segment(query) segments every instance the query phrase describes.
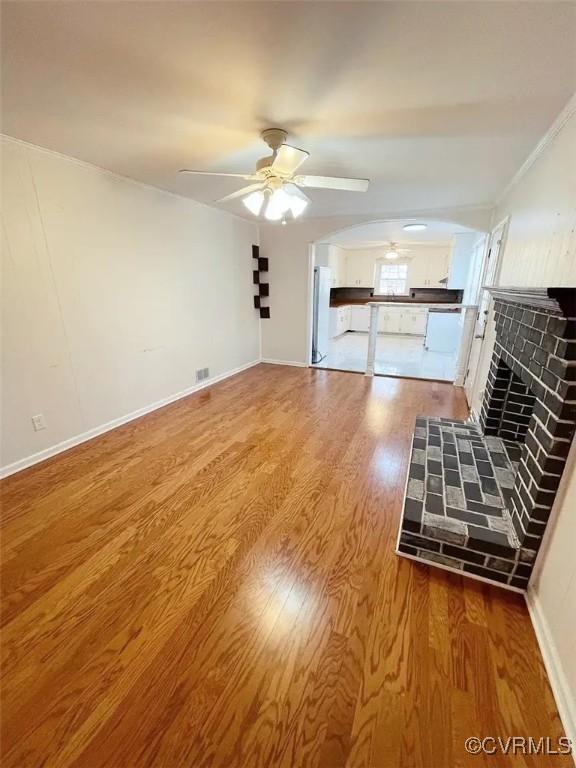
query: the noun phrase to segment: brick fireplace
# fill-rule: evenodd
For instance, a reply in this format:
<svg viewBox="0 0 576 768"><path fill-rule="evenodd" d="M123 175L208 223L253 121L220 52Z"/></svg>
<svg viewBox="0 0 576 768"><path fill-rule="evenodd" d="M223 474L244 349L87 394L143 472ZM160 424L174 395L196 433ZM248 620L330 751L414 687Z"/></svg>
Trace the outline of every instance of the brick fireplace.
<svg viewBox="0 0 576 768"><path fill-rule="evenodd" d="M496 341L478 423L423 417L417 418L397 550L398 554L425 561L520 590L526 589L547 523L576 428L576 288L524 289L489 289L494 298Z"/></svg>

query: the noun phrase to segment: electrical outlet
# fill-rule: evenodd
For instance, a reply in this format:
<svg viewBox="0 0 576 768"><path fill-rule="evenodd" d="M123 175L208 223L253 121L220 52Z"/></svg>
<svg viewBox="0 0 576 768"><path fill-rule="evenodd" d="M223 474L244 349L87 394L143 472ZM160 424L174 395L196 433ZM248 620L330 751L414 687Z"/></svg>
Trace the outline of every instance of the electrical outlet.
<svg viewBox="0 0 576 768"><path fill-rule="evenodd" d="M32 416L31 419L34 431L40 431L46 429L46 425L45 420L43 414L37 414L39 415Z"/></svg>

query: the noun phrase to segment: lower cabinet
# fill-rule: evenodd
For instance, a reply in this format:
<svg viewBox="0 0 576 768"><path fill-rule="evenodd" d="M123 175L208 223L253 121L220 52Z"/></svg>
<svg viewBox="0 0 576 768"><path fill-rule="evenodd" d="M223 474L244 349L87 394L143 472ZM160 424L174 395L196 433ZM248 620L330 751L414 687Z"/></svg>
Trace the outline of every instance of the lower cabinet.
<svg viewBox="0 0 576 768"><path fill-rule="evenodd" d="M389 308L381 308L379 311L379 332L384 333L390 333L395 334L402 333L402 319L403 317L401 309Z"/></svg>
<svg viewBox="0 0 576 768"><path fill-rule="evenodd" d="M407 333L405 334L424 336L426 332L427 320L427 310L420 310L412 311L410 310L403 313L401 325L401 333Z"/></svg>
<svg viewBox="0 0 576 768"><path fill-rule="evenodd" d="M329 338L334 338L337 334L337 327L338 309L330 307L329 312Z"/></svg>
<svg viewBox="0 0 576 768"><path fill-rule="evenodd" d="M424 336L426 331L428 309L416 308L410 308L380 307L378 321L378 332L382 333ZM368 332L370 324L370 307L365 305L347 305L342 307L330 308L330 327L329 331L331 339L348 331Z"/></svg>
<svg viewBox="0 0 576 768"><path fill-rule="evenodd" d="M362 331L366 332L369 330L370 318L370 309L368 306L358 305L354 305L350 307L351 313L350 330L355 331Z"/></svg>
<svg viewBox="0 0 576 768"><path fill-rule="evenodd" d="M330 309L329 336L333 338L342 334L349 330L351 326L351 306L341 306L343 307L331 308Z"/></svg>
<svg viewBox="0 0 576 768"><path fill-rule="evenodd" d="M426 331L427 315L427 309L413 309L387 307L379 309L379 325L378 329L380 333L401 334L424 336Z"/></svg>

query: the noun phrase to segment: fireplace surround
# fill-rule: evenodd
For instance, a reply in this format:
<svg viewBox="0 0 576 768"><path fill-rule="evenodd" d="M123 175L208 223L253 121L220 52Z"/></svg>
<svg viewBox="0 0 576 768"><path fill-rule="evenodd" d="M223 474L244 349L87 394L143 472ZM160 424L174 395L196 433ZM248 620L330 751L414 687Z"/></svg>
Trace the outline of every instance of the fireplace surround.
<svg viewBox="0 0 576 768"><path fill-rule="evenodd" d="M496 338L478 423L419 416L416 423L397 549L397 553L522 591L526 588L543 537L576 427L576 288L523 289L513 288L489 288L494 300Z"/></svg>

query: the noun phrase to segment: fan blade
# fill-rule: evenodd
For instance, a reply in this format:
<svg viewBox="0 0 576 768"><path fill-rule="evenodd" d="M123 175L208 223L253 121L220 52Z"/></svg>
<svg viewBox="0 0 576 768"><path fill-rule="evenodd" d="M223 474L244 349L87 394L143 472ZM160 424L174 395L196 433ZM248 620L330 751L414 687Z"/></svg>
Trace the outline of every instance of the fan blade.
<svg viewBox="0 0 576 768"><path fill-rule="evenodd" d="M294 183L289 182L284 185L293 194L309 203L311 202L311 199Z"/></svg>
<svg viewBox="0 0 576 768"><path fill-rule="evenodd" d="M299 175L292 180L297 184L306 187L331 189L349 191L356 191L363 192L367 190L369 185L369 180L365 179L342 178L325 176Z"/></svg>
<svg viewBox="0 0 576 768"><path fill-rule="evenodd" d="M249 185L223 197L215 202L224 202L235 199L239 197L243 197L251 192L260 190L266 187L264 183L255 184Z"/></svg>
<svg viewBox="0 0 576 768"><path fill-rule="evenodd" d="M305 151L283 143L278 149L274 160L270 168L282 174L290 175L309 157L309 153Z"/></svg>
<svg viewBox="0 0 576 768"><path fill-rule="evenodd" d="M202 175L222 177L227 177L240 178L246 180L252 180L258 178L258 177L252 174L227 173L213 172L200 171L196 170L185 169L181 169L177 172L198 175Z"/></svg>

